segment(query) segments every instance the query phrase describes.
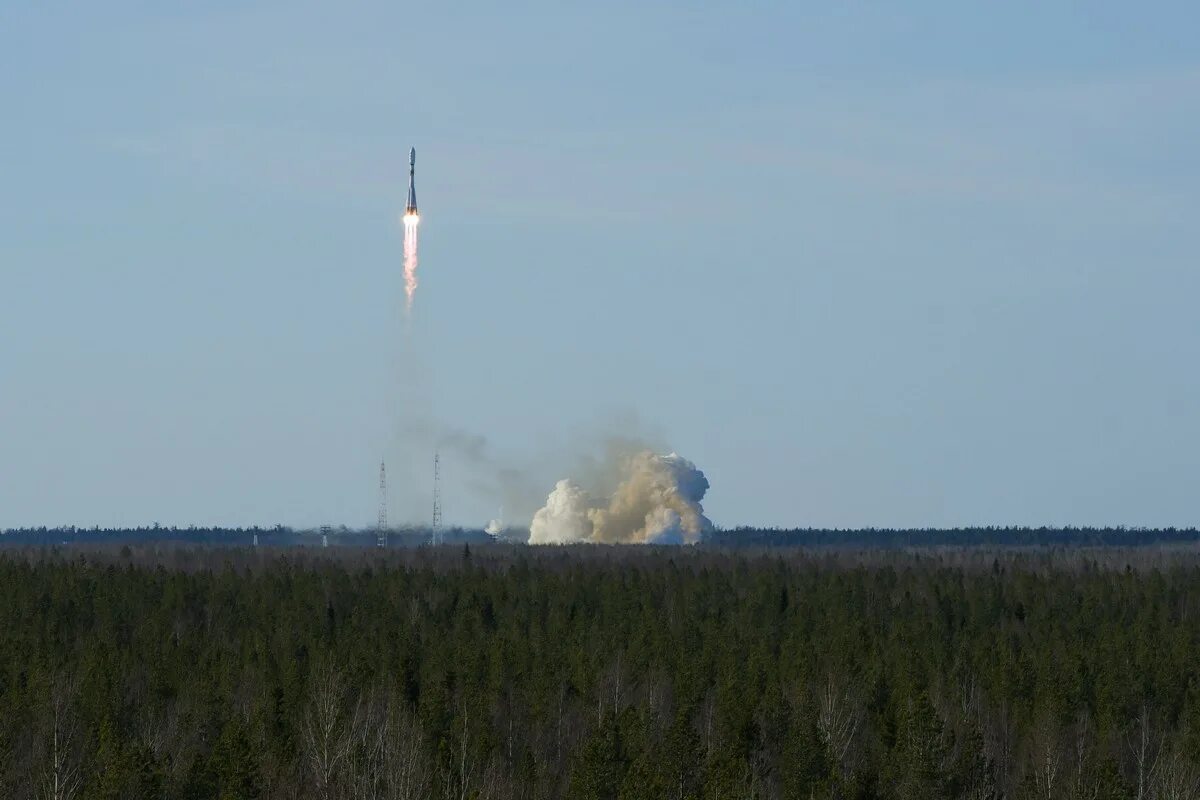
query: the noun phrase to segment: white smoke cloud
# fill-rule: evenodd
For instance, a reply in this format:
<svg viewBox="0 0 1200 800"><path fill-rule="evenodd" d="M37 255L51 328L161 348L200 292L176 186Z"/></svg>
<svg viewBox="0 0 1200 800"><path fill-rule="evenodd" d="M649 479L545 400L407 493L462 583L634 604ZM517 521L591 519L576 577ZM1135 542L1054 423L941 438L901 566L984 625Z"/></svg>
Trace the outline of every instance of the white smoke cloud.
<svg viewBox="0 0 1200 800"><path fill-rule="evenodd" d="M535 512L530 528L530 544L564 544L589 540L593 532L593 524L589 514L591 501L588 493L568 479L559 480L548 498L544 507Z"/></svg>
<svg viewBox="0 0 1200 800"><path fill-rule="evenodd" d="M583 488L568 479L558 481L543 507L535 513L530 528L530 544L564 544L582 542L674 544L693 544L702 540L713 526L704 515L701 502L709 486L704 474L691 462L673 453L663 456L647 451L640 451L621 460L617 465L616 488L607 500L598 501Z"/></svg>

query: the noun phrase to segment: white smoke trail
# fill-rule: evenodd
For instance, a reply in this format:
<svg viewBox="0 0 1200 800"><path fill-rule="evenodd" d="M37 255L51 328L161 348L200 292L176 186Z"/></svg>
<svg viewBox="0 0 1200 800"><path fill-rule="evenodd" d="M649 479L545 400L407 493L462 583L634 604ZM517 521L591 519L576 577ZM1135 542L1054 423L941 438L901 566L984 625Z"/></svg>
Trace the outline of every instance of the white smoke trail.
<svg viewBox="0 0 1200 800"><path fill-rule="evenodd" d="M404 272L406 299L406 312L411 313L415 294L419 284L417 276L418 258L418 228L420 219L417 214L410 213L404 216Z"/></svg>
<svg viewBox="0 0 1200 800"><path fill-rule="evenodd" d="M579 542L673 544L693 544L702 540L712 529L712 523L704 516L701 501L710 485L703 473L691 462L673 453L663 457L646 450L621 461L616 489L607 501L598 502L584 489L568 479L558 481L543 507L536 512L530 526L530 544L563 544Z"/></svg>

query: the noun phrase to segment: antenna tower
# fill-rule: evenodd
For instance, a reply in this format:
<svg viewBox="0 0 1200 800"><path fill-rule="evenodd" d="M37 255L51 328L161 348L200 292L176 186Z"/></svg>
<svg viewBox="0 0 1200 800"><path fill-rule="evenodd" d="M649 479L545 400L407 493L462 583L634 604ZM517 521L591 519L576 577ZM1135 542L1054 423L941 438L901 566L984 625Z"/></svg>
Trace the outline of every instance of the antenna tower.
<svg viewBox="0 0 1200 800"><path fill-rule="evenodd" d="M386 548L388 536L387 519L387 504L386 473L385 462L381 460L379 475L379 505L377 521L377 546L381 548Z"/></svg>
<svg viewBox="0 0 1200 800"><path fill-rule="evenodd" d="M441 532L442 516L440 489L440 454L435 450L433 481L433 503L431 533L431 544L437 545L442 543L442 536Z"/></svg>

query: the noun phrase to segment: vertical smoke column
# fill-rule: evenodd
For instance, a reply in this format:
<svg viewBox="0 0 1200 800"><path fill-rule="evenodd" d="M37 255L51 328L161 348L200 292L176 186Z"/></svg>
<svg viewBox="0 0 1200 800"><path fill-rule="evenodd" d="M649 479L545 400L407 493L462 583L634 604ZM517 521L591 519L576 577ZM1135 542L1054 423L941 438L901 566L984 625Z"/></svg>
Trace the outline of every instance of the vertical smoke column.
<svg viewBox="0 0 1200 800"><path fill-rule="evenodd" d="M410 151L410 165L408 195L404 219L404 269L406 300L406 312L411 313L415 293L418 286L417 272L418 262L418 230L420 218L415 193L415 146Z"/></svg>

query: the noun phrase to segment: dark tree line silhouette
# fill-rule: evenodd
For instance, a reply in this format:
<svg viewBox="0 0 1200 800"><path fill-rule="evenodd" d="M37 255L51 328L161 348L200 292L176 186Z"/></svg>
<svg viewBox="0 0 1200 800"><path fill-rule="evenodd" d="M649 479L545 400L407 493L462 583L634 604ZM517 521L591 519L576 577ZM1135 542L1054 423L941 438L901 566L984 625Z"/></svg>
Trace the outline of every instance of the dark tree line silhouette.
<svg viewBox="0 0 1200 800"><path fill-rule="evenodd" d="M852 548L961 547L1126 547L1200 543L1200 530L1193 528L1071 528L985 527L937 529L773 529L740 527L716 531L704 545L725 548L752 547L848 547ZM248 546L257 537L260 545L281 546L315 546L321 544L320 530L277 526L266 528L170 527L152 526L133 528L81 528L76 526L16 528L0 531L0 546L87 544L145 544L161 542L238 546ZM375 546L376 530L332 526L330 540L340 546ZM429 527L403 526L389 530L391 546L414 547L430 541ZM447 543L484 543L492 540L482 529L452 527L442 533ZM505 540L522 540L528 531L513 528L505 532Z"/></svg>

